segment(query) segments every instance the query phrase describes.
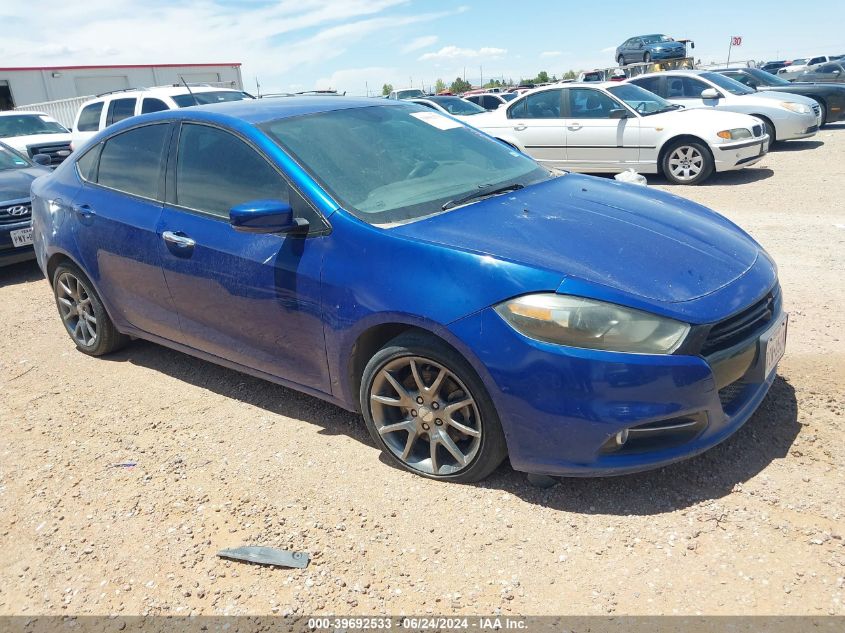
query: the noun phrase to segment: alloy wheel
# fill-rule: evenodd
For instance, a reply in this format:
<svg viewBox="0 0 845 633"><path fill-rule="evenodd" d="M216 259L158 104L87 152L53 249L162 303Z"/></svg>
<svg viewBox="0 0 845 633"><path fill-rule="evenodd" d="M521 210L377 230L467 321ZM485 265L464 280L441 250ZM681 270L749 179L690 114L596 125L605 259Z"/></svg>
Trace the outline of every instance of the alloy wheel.
<svg viewBox="0 0 845 633"><path fill-rule="evenodd" d="M692 181L700 175L705 166L705 158L697 148L686 145L681 145L673 150L669 157L669 168L673 176L679 181Z"/></svg>
<svg viewBox="0 0 845 633"><path fill-rule="evenodd" d="M482 422L477 402L459 377L446 367L430 359L417 356L405 356L389 362L376 373L370 389L370 404L374 425L382 441L390 452L410 468L434 476L454 475L469 467L478 453L482 442Z"/></svg>
<svg viewBox="0 0 845 633"><path fill-rule="evenodd" d="M62 320L67 330L76 343L85 347L91 347L96 344L98 332L98 323L94 311L91 294L83 283L74 275L68 272L63 272L59 277L56 283L56 294Z"/></svg>

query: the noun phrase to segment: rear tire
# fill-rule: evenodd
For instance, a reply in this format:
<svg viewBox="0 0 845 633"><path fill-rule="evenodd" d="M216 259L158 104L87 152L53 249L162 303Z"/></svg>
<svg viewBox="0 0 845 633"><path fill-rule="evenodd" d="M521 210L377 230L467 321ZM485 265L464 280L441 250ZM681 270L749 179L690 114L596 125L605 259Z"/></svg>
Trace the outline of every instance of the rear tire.
<svg viewBox="0 0 845 633"><path fill-rule="evenodd" d="M664 152L661 166L665 177L674 184L683 185L696 185L700 184L709 178L715 169L714 159L708 147L700 141L682 140L671 142Z"/></svg>
<svg viewBox="0 0 845 633"><path fill-rule="evenodd" d="M52 282L56 304L66 330L78 349L83 353L93 356L101 356L123 348L131 339L117 330L105 309L90 280L76 265L67 262L58 265L54 272Z"/></svg>
<svg viewBox="0 0 845 633"><path fill-rule="evenodd" d="M413 332L401 335L389 342L371 358L364 369L359 396L361 409L373 440L391 462L403 469L433 479L457 482L474 482L485 478L499 466L507 454L505 438L494 406L481 380L466 360L440 340L430 335Z"/></svg>
<svg viewBox="0 0 845 633"><path fill-rule="evenodd" d="M645 52L643 56L643 61L644 63L648 63L651 62L651 55L649 52Z"/></svg>

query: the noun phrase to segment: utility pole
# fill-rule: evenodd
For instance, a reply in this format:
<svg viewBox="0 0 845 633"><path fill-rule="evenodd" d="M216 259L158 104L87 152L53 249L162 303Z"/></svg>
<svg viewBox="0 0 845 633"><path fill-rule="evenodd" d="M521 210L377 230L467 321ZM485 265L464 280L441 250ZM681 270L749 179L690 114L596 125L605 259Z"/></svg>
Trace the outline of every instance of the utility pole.
<svg viewBox="0 0 845 633"><path fill-rule="evenodd" d="M367 97L369 97L369 94L368 83L369 82L365 81L365 92Z"/></svg>
<svg viewBox="0 0 845 633"><path fill-rule="evenodd" d="M480 77L481 75L480 82L480 86L482 89L484 85L483 78L483 65L480 65Z"/></svg>
<svg viewBox="0 0 845 633"><path fill-rule="evenodd" d="M255 96L259 97L261 96L261 92L259 80L257 74L255 78L256 85L256 89L257 95Z"/></svg>

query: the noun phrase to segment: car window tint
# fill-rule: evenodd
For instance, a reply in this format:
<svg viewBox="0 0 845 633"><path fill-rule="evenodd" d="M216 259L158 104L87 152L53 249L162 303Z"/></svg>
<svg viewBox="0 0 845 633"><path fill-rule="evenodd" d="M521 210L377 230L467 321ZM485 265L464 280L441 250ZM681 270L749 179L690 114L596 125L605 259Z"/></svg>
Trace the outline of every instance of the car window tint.
<svg viewBox="0 0 845 633"><path fill-rule="evenodd" d="M574 118L585 118L598 119L609 118L609 114L611 110L620 108L621 106L608 96L598 90L582 89L568 89L569 99L570 115Z"/></svg>
<svg viewBox="0 0 845 633"><path fill-rule="evenodd" d="M751 77L743 73L735 72L725 72L724 75L730 78L740 82L748 86L756 86L757 82Z"/></svg>
<svg viewBox="0 0 845 633"><path fill-rule="evenodd" d="M561 118L560 104L561 90L550 90L528 95L525 100L525 107L526 111L525 118L535 119Z"/></svg>
<svg viewBox="0 0 845 633"><path fill-rule="evenodd" d="M102 144L97 144L80 157L76 162L79 175L84 179L90 182L96 182L96 172Z"/></svg>
<svg viewBox="0 0 845 633"><path fill-rule="evenodd" d="M109 105L106 124L111 125L134 115L134 112L137 100L134 98L127 98L125 99L114 99Z"/></svg>
<svg viewBox="0 0 845 633"><path fill-rule="evenodd" d="M270 164L250 146L232 134L213 127L191 124L184 124L179 138L176 180L176 199L178 205L228 218L230 208L252 200L269 199L288 201L288 187L286 182Z"/></svg>
<svg viewBox="0 0 845 633"><path fill-rule="evenodd" d="M671 76L667 78L667 98L671 99L675 98L679 99L684 98L701 98L701 93L709 87L699 80L689 77L681 77Z"/></svg>
<svg viewBox="0 0 845 633"><path fill-rule="evenodd" d="M164 102L159 99L153 98L145 98L142 103L142 108L141 112L142 114L168 110L170 108Z"/></svg>
<svg viewBox="0 0 845 633"><path fill-rule="evenodd" d="M83 108L80 114L77 127L77 131L98 131L99 129L100 119L103 107L103 102L98 102L87 105Z"/></svg>
<svg viewBox="0 0 845 633"><path fill-rule="evenodd" d="M632 82L644 89L645 89L656 94L660 94L660 85L661 77L646 77Z"/></svg>
<svg viewBox="0 0 845 633"><path fill-rule="evenodd" d="M523 99L512 105L508 110L508 118L514 119L518 119L525 118L526 114L526 101L527 100Z"/></svg>
<svg viewBox="0 0 845 633"><path fill-rule="evenodd" d="M97 182L101 185L150 199L158 199L160 177L164 150L170 127L168 123L135 128L112 137L106 141L101 153Z"/></svg>

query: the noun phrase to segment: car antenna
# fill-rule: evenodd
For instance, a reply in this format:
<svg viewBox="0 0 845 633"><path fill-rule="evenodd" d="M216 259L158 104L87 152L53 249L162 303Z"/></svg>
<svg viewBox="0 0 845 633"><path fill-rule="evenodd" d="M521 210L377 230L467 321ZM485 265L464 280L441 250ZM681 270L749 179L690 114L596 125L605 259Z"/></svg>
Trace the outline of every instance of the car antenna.
<svg viewBox="0 0 845 633"><path fill-rule="evenodd" d="M183 76L179 76L182 82L188 91L194 102L194 105L200 105L196 97L192 91L190 87L185 80Z"/></svg>

